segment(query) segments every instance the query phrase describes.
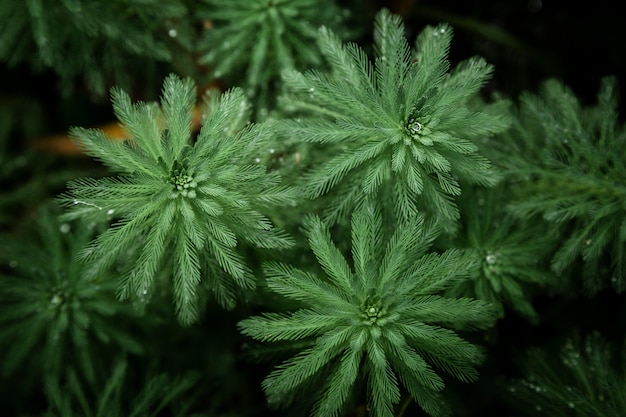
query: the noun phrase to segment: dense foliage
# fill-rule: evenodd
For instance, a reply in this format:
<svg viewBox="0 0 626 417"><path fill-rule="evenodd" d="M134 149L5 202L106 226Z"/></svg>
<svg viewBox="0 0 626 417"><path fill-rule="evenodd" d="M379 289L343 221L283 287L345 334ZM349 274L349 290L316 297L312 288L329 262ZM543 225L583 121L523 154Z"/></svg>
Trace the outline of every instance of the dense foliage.
<svg viewBox="0 0 626 417"><path fill-rule="evenodd" d="M620 109L620 84L612 66L590 86L568 85L568 72L549 71L549 41L541 52L476 17L485 9L459 9L458 15L408 1L394 1L385 9L373 1L339 0L170 1L132 0L112 2L27 0L0 3L0 77L5 80L0 103L0 416L296 417L523 416L617 417L626 413L624 371L626 330L626 129ZM520 58L536 61L545 73L533 79ZM511 48L520 61L506 61L503 48ZM477 33L481 47L469 47Z"/></svg>

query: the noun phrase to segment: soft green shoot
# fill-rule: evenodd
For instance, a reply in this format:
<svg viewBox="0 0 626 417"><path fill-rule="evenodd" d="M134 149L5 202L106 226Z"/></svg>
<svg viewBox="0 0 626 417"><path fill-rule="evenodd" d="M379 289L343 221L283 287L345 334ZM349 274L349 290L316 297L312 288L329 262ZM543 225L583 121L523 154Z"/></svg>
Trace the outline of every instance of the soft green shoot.
<svg viewBox="0 0 626 417"><path fill-rule="evenodd" d="M469 382L479 378L475 367L481 359L480 349L462 338L453 329L484 328L494 323L495 311L487 302L466 298L447 298L438 294L459 279L466 279L475 265L472 259L456 248L441 253L429 252L430 243L440 228L419 214L400 226L390 238L383 239L383 216L376 204L368 202L352 215L352 265L334 243L327 228L317 216L309 216L305 223L310 246L326 276L320 276L283 263L271 262L263 264L268 286L275 293L301 303L302 308L292 313L267 313L241 321L239 327L244 334L264 342L311 340L311 345L276 368L262 383L270 403L289 402L292 392L314 388L316 401L310 414L317 417L339 416L357 381L364 378L367 382L367 403L373 417L391 417L401 397L401 385L430 416L447 415L447 406L441 392L446 384L436 370L441 370L462 381ZM316 375L328 375L320 387L310 387L306 384Z"/></svg>
<svg viewBox="0 0 626 417"><path fill-rule="evenodd" d="M508 127L508 114L500 103L476 105L476 97L480 89L490 78L493 67L480 58L469 58L451 71L448 56L453 29L447 24L425 28L416 39L414 50L408 43L401 18L384 9L376 15L374 38L374 61L355 43L344 44L334 32L325 26L319 31L318 44L331 68L331 74L313 70L302 73L295 70L283 71L287 92L280 102L285 109L298 114L297 119L285 120L282 124L285 135L307 142L343 146L344 150L332 155L326 162L318 163L302 177L302 186L308 196L314 198L333 192L335 197L325 212L325 219L332 222L348 217L364 195L382 191L385 204L393 209L399 218L407 218L418 212L423 212L438 218L449 232L453 230L460 215L454 199L462 193L459 180L484 186L494 185L499 178L488 160L479 154L475 141L502 131Z"/></svg>
<svg viewBox="0 0 626 417"><path fill-rule="evenodd" d="M145 297L155 284L155 276L164 270L171 271L174 303L179 321L188 324L198 319L198 291L202 280L206 280L220 304L228 308L235 305L237 288L250 289L255 287L255 281L238 248L244 243L261 248L286 248L292 246L292 239L276 228L262 212L270 206L292 204L295 200L291 191L282 185L280 177L254 161L269 133L260 125L246 125L248 105L241 89L233 89L226 92L203 118L203 125L197 137L192 139L192 110L197 96L193 81L172 75L164 81L160 108L156 103L131 103L130 97L118 88L112 91L114 112L132 138L124 142L111 140L101 130L77 128L71 130L75 141L90 155L100 160L118 175L110 177L77 179L68 184L69 191L58 200L70 209L67 218L83 217L101 221L104 216L113 220L111 226L94 240L82 253L81 260L89 264L89 276L93 278L121 261L123 270L118 294L123 299L133 296Z"/></svg>

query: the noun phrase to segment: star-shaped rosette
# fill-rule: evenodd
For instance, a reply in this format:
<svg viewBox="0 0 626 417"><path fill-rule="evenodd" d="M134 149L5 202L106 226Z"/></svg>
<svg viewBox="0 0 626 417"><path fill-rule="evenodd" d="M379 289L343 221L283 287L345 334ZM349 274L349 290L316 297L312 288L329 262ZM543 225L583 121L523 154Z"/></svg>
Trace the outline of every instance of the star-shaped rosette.
<svg viewBox="0 0 626 417"><path fill-rule="evenodd" d="M323 374L321 387L315 385L316 397L311 416L338 416L358 381L365 381L367 388L367 405L373 417L391 416L403 393L401 386L425 411L434 416L445 415L447 407L441 393L445 382L435 369L441 370L462 381L474 381L478 376L475 367L481 359L481 349L459 336L458 331L488 327L494 323L495 311L489 303L468 298L447 298L438 294L456 280L467 278L469 271L477 266L465 252L453 249L441 253L429 252L430 245L441 229L435 223L427 221L419 214L385 238L382 213L375 204L367 202L352 217L351 256L344 255L333 242L329 231L320 218L309 216L305 223L309 244L325 275L306 271L285 263L267 262L263 267L270 290L302 305L296 312L270 312L243 320L238 324L242 333L264 342L299 341L299 346L308 346L276 368L262 383L270 403L288 403L295 392L302 396L312 378Z"/></svg>
<svg viewBox="0 0 626 417"><path fill-rule="evenodd" d="M355 206L368 194L380 191L399 217L405 218L419 211L436 215L451 231L460 215L454 199L461 193L460 181L487 186L495 184L499 177L487 159L479 154L475 142L508 128L509 119L504 102L488 103L478 97L479 89L490 79L493 67L480 58L471 58L462 62L452 70L447 59L453 31L448 24L425 28L417 38L414 51L407 41L401 18L384 9L376 15L374 37L375 60L371 62L365 50L353 43L344 44L329 28L322 28L318 38L319 46L331 68L330 74L314 70L302 73L294 70L284 71L284 83L288 92L280 99L282 107L298 116L282 122L285 136L306 142L341 146L344 150L329 156L326 161L317 161L303 177L302 186L309 197L315 198L331 192L334 197L326 209L325 218L331 222L348 217Z"/></svg>
<svg viewBox="0 0 626 417"><path fill-rule="evenodd" d="M315 42L318 27L323 24L338 29L345 27L344 23L347 11L339 7L338 2L334 0L231 0L226 2L219 0L203 0L205 6L200 8L201 14L210 24L199 40L198 49L200 62L208 65L212 77L243 88L256 105L256 121L264 119L275 106L275 96L280 91L281 71L286 68L306 69L312 67L321 67L323 60Z"/></svg>
<svg viewBox="0 0 626 417"><path fill-rule="evenodd" d="M87 279L88 267L75 261L75 256L93 236L93 230L81 221L67 222L59 221L59 207L46 205L39 208L35 219L28 229L19 234L0 233L0 349L3 353L3 362L0 368L2 379L14 375L23 380L40 381L45 376L59 385L72 371L76 373L82 383L94 384L111 365L110 357L105 353L111 348L120 353L142 354L144 347L139 336L143 330L152 328L156 321L144 315L130 303L117 301L112 273L100 275L97 279Z"/></svg>
<svg viewBox="0 0 626 417"><path fill-rule="evenodd" d="M281 178L253 160L270 134L261 126L247 123L249 107L242 91L238 89L227 90L222 96L206 101L213 104L203 117L203 124L196 138L192 136L193 109L196 101L196 90L192 80L171 75L164 81L161 103L131 103L130 97L118 88L112 91L114 112L131 137L126 141L113 140L97 129L74 128L71 132L76 142L90 155L98 159L119 175L110 177L79 179L68 183L69 191L58 199L70 209L67 216L99 219L106 214L113 218L112 224L83 251L81 259L90 264L90 274L94 276L121 261L122 276L119 294L123 299L134 294L144 298L157 284L156 276L166 271L171 278L173 295L178 317L184 324L198 319L198 289L203 278L223 307L232 307L236 301L236 288L253 289L255 281L238 249L243 243L262 248L286 248L292 245L292 239L274 226L264 211L274 206L294 203L293 193L281 184Z"/></svg>

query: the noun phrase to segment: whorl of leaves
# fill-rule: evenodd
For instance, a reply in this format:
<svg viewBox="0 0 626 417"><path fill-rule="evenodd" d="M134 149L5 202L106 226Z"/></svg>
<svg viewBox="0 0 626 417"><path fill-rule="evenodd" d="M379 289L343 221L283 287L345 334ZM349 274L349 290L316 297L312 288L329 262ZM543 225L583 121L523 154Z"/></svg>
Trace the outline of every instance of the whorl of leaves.
<svg viewBox="0 0 626 417"><path fill-rule="evenodd" d="M584 107L569 88L557 80L546 80L538 94L526 93L522 95L516 114L514 128L496 142L501 152L502 168L517 191L510 207L515 215L528 219L539 215L559 232L561 243L552 260L552 269L559 274L581 265L584 289L592 294L610 286L618 292L626 291L626 183L624 175L626 171L626 125L620 124L616 83L614 76L603 79L596 106Z"/></svg>
<svg viewBox="0 0 626 417"><path fill-rule="evenodd" d="M186 20L187 7L183 1L177 0L162 2L155 0L129 0L122 2L98 2L83 0L62 0L51 2L40 0L0 1L0 20L3 24L3 29L0 33L0 61L12 66L27 64L35 71L52 69L60 79L63 93L69 93L74 83L79 80L94 94L100 97L105 96L110 83L127 88L131 86L133 74L138 75L139 67L144 78L148 72L156 75L158 63L171 62L175 50L185 48L176 41L184 39L185 26L179 23Z"/></svg>
<svg viewBox="0 0 626 417"><path fill-rule="evenodd" d="M149 328L152 321L140 318L139 311L116 299L114 282L111 275L101 275L90 280L87 266L75 262L75 258L92 237L93 233L86 224L79 222L59 222L56 207L43 206L34 225L37 232L17 236L4 234L0 236L0 349L3 353L2 377L20 373L20 377L27 381L40 381L45 373L59 380L64 378L68 369L74 369L83 381L95 382L110 365L104 352L113 345L118 350L137 354L143 351L137 332L140 320L142 328Z"/></svg>
<svg viewBox="0 0 626 417"><path fill-rule="evenodd" d="M491 76L493 67L480 58L470 58L451 70L448 56L453 29L447 24L425 28L416 39L415 50L408 44L401 18L384 9L376 15L374 35L375 58L373 63L361 47L352 43L345 44L326 26L319 31L318 44L331 69L330 75L313 69L304 73L293 70L284 70L284 81L287 93L281 98L281 105L288 111L297 112L298 117L281 123L285 136L298 138L302 141L332 145L341 144L344 150L319 163L302 177L302 186L308 196L314 198L333 191L335 197L325 213L326 219L332 222L346 217L365 195L385 189L385 199L400 218L407 218L422 210L441 219L448 230L452 229L460 216L454 200L461 192L459 180L485 186L494 185L498 178L489 161L479 154L475 141L502 131L508 126L508 115L500 102L478 105L477 94Z"/></svg>
<svg viewBox="0 0 626 417"><path fill-rule="evenodd" d="M322 66L321 54L315 43L318 27L324 24L336 28L342 27L346 12L340 8L335 0L230 0L226 2L219 0L204 0L206 6L201 14L211 23L211 27L206 30L199 44L200 62L208 65L213 77L242 87L257 105L257 116L261 118L275 106L275 96L280 90L280 73L285 69L305 69Z"/></svg>
<svg viewBox="0 0 626 417"><path fill-rule="evenodd" d="M255 281L238 248L242 242L261 248L285 248L292 245L292 239L275 227L262 211L274 205L289 205L295 201L290 190L280 184L281 178L253 161L269 134L260 125L247 125L248 106L242 91L238 89L229 90L213 101L213 106L203 118L203 125L196 139L192 137L192 112L196 99L195 86L191 80L171 75L164 80L161 107L155 103L131 103L130 97L118 88L113 90L112 97L114 112L132 138L124 142L110 139L99 129L72 128L73 139L90 155L101 161L119 175L110 177L77 179L68 184L69 191L57 199L68 208L67 218L82 217L102 221L103 217L112 219L112 225L82 252L81 260L89 264L89 276L94 277L124 258L119 294L123 299L132 296L145 297L155 283L155 277L164 271L171 272L173 295L178 317L185 324L198 319L198 290L203 277L222 306L234 307L237 288L254 288Z"/></svg>
<svg viewBox="0 0 626 417"><path fill-rule="evenodd" d="M315 386L316 398L311 414L318 417L339 416L357 381L366 381L368 406L373 417L394 417L394 407L401 399L401 385L425 411L434 416L447 415L448 409L441 392L445 384L437 368L464 382L475 380L478 376L475 366L481 358L480 350L457 334L455 329L484 328L493 323L495 312L487 302L466 298L446 298L437 294L458 279L467 279L468 271L475 267L472 259L459 250L451 249L442 253L429 252L430 243L441 230L418 215L400 226L390 238L385 238L381 212L375 204L368 203L353 214L352 223L351 265L332 240L329 231L317 216L309 216L305 222L309 244L325 275L321 276L283 263L269 262L264 264L267 284L272 291L291 300L301 302L302 308L292 313L270 312L243 320L238 325L244 334L265 342L294 341L311 341L309 346L277 367L262 383L270 403L289 403L295 391L304 395L312 378L321 374L325 375L321 386Z"/></svg>

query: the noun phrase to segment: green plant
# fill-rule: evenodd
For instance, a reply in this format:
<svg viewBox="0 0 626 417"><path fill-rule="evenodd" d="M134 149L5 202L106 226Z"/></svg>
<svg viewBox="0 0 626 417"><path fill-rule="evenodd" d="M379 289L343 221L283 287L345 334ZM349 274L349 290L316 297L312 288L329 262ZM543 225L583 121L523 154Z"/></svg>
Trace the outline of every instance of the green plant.
<svg viewBox="0 0 626 417"><path fill-rule="evenodd" d="M584 107L569 88L557 80L544 81L538 94L526 93L522 95L515 126L505 135L497 146L502 153L495 158L501 160L503 154L510 156L504 169L516 190L509 207L516 216L526 219L540 216L561 233L561 244L552 259L552 269L559 274L570 268L580 264L584 272L582 276L583 286L588 293L596 293L609 286L620 292L625 290L626 268L626 197L623 180L626 167L626 127L620 123L618 111L617 80L613 77L603 78L596 105Z"/></svg>
<svg viewBox="0 0 626 417"><path fill-rule="evenodd" d="M290 68L302 69L312 67L319 67L322 63L321 54L315 43L318 25L325 25L342 29L347 11L340 8L334 0L233 0L226 3L216 0L204 0L205 7L201 13L211 25L204 33L198 47L201 55L200 61L209 66L212 78L225 81L231 85L240 85L256 105L255 112L256 118L264 119L275 106L275 97L280 91L280 75L283 70Z"/></svg>
<svg viewBox="0 0 626 417"><path fill-rule="evenodd" d="M309 417L541 415L617 416L624 413L623 346L626 317L624 284L626 132L618 103L620 87L615 76L602 77L595 103L569 73L533 74L532 67L546 71L563 55L533 51L531 30L520 40L522 25L553 12L549 6L524 16L515 2L429 6L426 1L396 0L385 9L375 0L170 1L128 0L111 2L26 0L0 3L0 110L0 416ZM593 9L584 14L584 39L606 47L619 36L594 37L610 24L590 30ZM609 53L576 62L576 69L591 81ZM597 328L603 337L573 338L561 364L551 354L579 330L582 336ZM549 52L555 38L543 35L539 44ZM576 16L576 4L558 14ZM100 102L108 90L112 105ZM563 26L548 18L544 27Z"/></svg>
<svg viewBox="0 0 626 417"><path fill-rule="evenodd" d="M106 369L107 363L98 359L111 344L122 351L139 354L143 349L139 340L139 328L140 312L127 303L116 302L116 286L109 275L103 274L87 279L89 269L86 265L75 262L75 258L95 233L94 229L79 222L62 222L58 220L59 210L55 207L45 207L38 215L33 233L37 237L15 236L7 234L0 235L0 249L2 264L9 268L3 272L0 282L0 345L4 354L2 372L4 376L13 376L23 369L22 374L45 374L63 381L68 370L78 369L83 378L94 384ZM151 321L147 319L143 324L147 326Z"/></svg>
<svg viewBox="0 0 626 417"><path fill-rule="evenodd" d="M197 376L191 374L176 378L172 378L165 374L151 376L146 381L142 381L141 390L131 390L136 393L129 403L125 403L128 397L121 394L123 389L129 391L128 384L124 384L128 366L124 360L120 360L114 367L110 376L102 386L102 392L96 395L95 405L91 393L86 391L75 374L71 373L65 386L60 386L56 381L46 380L45 386L50 402L49 410L43 416L48 417L69 417L73 416L92 417L118 416L122 417L147 416L155 417L172 406L175 400L189 393L198 380ZM188 406L183 405L171 410L173 416L189 417ZM197 417L201 414L192 414Z"/></svg>
<svg viewBox="0 0 626 417"><path fill-rule="evenodd" d="M320 48L332 69L328 75L313 69L305 74L286 69L284 79L288 94L282 98L282 105L290 111L305 113L301 118L281 121L283 131L306 142L341 144L345 149L325 163L319 164L303 176L302 187L308 196L314 199L335 189L335 195L325 213L325 218L331 222L343 219L365 195L382 190L382 200L401 219L421 211L437 217L452 231L460 214L453 198L461 194L460 180L485 186L494 185L498 177L487 159L478 154L478 148L471 140L503 131L508 125L507 115L498 103L475 107L473 98L490 76L493 68L480 58L472 58L460 64L451 73L447 56L452 36L452 28L447 25L425 28L417 38L415 51L411 50L400 18L383 9L376 17L374 36L375 62L371 63L365 52L356 44L344 45L330 29L322 27L319 38Z"/></svg>
<svg viewBox="0 0 626 417"><path fill-rule="evenodd" d="M118 89L112 91L112 99L116 115L130 133L131 141L112 141L99 130L72 129L73 136L86 152L102 161L112 170L123 174L116 177L74 180L68 184L69 192L59 198L60 203L71 208L66 218L87 218L96 221L108 216L118 220L82 252L82 259L90 263L89 276L96 276L111 266L117 258L132 252L125 268L119 292L122 299L146 295L165 262L166 251L173 251L167 258L172 272L173 294L177 315L181 322L190 323L198 319L197 290L203 275L209 280L209 287L223 306L232 308L236 299L236 287L251 289L255 284L251 271L235 248L242 241L263 248L288 248L292 243L288 236L275 228L262 212L267 206L294 203L293 192L279 184L281 178L252 161L269 133L260 126L246 126L247 103L240 89L227 92L211 109L196 140L191 143L192 108L197 97L192 79L183 80L171 75L164 81L161 108L153 104L132 104L128 95Z"/></svg>
<svg viewBox="0 0 626 417"><path fill-rule="evenodd" d="M470 253L478 267L471 270L469 279L455 281L446 293L453 296L467 296L489 301L498 307L501 317L509 309L535 323L539 317L532 304L532 294L539 292L545 293L553 290L557 282L555 274L550 271L548 265L556 240L555 236L546 235L543 240L533 238L543 232L543 224L517 218L506 211L498 202L503 196L511 195L504 182L490 188L470 189L460 198L460 208L463 215L458 233L451 239L441 239L438 246L443 248L452 247L464 249Z"/></svg>
<svg viewBox="0 0 626 417"><path fill-rule="evenodd" d="M622 394L626 388L626 375L624 363L624 345L619 349L607 342L605 337L598 330L582 336L580 332L568 338L558 353L535 347L527 352L525 361L529 367L523 378L516 380L510 384L510 390L513 394L513 398L520 403L527 404L525 415L576 416L622 416L626 411L626 398Z"/></svg>
<svg viewBox="0 0 626 417"><path fill-rule="evenodd" d="M268 287L280 295L302 303L302 308L291 314L269 313L243 320L239 325L243 333L262 341L279 341L310 340L306 348L284 363L268 376L263 385L271 404L293 399L292 394L319 372L325 375L321 390L319 386L309 387L308 391L318 391L312 416L338 416L357 380L366 379L368 406L373 417L394 416L394 407L401 399L399 382L429 415L447 415L445 400L438 394L444 387L443 379L433 370L433 365L463 381L474 381L478 375L474 366L480 362L480 351L448 328L485 328L494 323L494 311L488 303L466 298L445 298L437 295L455 281L464 279L475 266L472 259L461 251L452 249L439 254L429 251L429 246L440 231L438 227L418 216L398 225L398 229L390 236L385 236L383 217L375 204L367 202L352 215L352 236L351 257L355 265L350 265L332 241L329 232L317 216L304 219L309 245L325 274L321 277L286 264L273 262L264 264Z"/></svg>
<svg viewBox="0 0 626 417"><path fill-rule="evenodd" d="M85 86L93 95L104 96L112 78L114 84L128 88L138 62L142 62L142 71L151 70L156 75L159 62L169 62L174 59L178 49L183 47L173 39L183 37L186 25L180 23L187 18L187 10L183 1L169 1L165 3L141 0L106 5L82 0L63 0L53 4L38 0L29 0L22 2L4 2L0 7L0 21L4 22L4 29L0 37L0 59L13 67L26 63L38 71L53 70L63 84L62 90L69 93L75 85ZM97 60L97 65L87 65L93 59Z"/></svg>

